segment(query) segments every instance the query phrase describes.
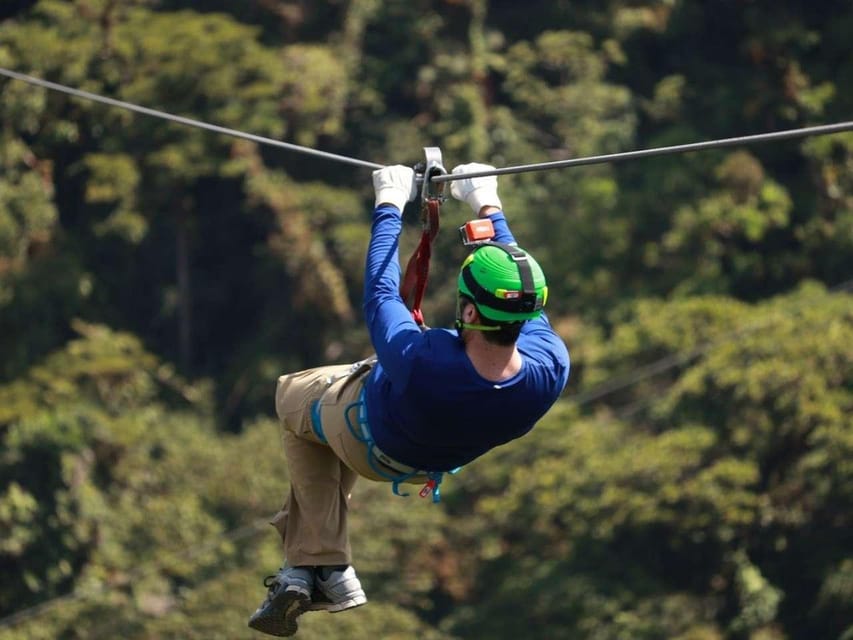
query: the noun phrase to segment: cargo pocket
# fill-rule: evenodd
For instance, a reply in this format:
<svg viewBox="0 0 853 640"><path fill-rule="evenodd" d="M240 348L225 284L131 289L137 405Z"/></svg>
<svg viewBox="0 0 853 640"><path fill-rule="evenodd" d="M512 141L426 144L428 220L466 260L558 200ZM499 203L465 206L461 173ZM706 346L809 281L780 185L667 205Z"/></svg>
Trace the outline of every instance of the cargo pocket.
<svg viewBox="0 0 853 640"><path fill-rule="evenodd" d="M279 418L282 428L290 431L300 437L318 442L322 442L314 432L311 417L311 405L320 398L330 385L330 378L336 374L347 370L347 366L323 367L281 376L278 380L276 392L276 412Z"/></svg>

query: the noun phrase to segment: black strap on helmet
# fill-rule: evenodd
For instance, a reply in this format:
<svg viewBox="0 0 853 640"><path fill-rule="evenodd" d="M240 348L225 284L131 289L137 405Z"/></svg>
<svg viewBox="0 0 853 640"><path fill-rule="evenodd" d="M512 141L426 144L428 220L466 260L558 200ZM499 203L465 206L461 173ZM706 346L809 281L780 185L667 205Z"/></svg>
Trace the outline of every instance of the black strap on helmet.
<svg viewBox="0 0 853 640"><path fill-rule="evenodd" d="M466 265L462 273L464 282L473 295L476 302L493 309L510 313L531 313L542 308L542 301L537 299L532 269L527 254L516 246L494 241L489 241L481 244L475 251L484 246L495 246L509 254L518 268L522 286L522 290L519 297L511 298L501 298L483 287L478 283L471 272L471 264Z"/></svg>

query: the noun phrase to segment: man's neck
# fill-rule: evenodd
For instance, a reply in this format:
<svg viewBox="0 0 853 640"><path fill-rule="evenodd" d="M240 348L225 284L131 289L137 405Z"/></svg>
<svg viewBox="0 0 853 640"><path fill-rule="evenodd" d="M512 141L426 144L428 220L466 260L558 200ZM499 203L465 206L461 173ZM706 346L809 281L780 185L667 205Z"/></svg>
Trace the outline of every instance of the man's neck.
<svg viewBox="0 0 853 640"><path fill-rule="evenodd" d="M520 354L514 345L507 346L499 345L488 342L480 331L472 330L465 335L465 351L477 372L485 379L495 382L499 382L512 377L521 369L522 359Z"/></svg>

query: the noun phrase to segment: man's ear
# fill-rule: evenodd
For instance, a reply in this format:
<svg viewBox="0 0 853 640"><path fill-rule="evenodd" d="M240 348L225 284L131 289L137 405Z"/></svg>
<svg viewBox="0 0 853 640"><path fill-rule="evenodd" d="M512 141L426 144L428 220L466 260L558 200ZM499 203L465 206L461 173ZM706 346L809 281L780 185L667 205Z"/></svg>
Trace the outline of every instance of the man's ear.
<svg viewBox="0 0 853 640"><path fill-rule="evenodd" d="M479 322L480 320L479 312L474 304L469 303L465 307L463 311L463 321L468 324L474 324Z"/></svg>

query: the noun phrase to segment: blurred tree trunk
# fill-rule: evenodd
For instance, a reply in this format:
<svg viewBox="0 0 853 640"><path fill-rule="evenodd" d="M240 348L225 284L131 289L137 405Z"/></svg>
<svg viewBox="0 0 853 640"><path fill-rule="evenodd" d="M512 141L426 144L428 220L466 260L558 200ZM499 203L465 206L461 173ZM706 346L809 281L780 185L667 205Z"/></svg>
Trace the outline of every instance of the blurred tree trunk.
<svg viewBox="0 0 853 640"><path fill-rule="evenodd" d="M192 364L192 294L190 266L190 258L188 214L182 211L179 215L176 236L176 263L178 332L179 355L181 367L185 371L189 371Z"/></svg>

